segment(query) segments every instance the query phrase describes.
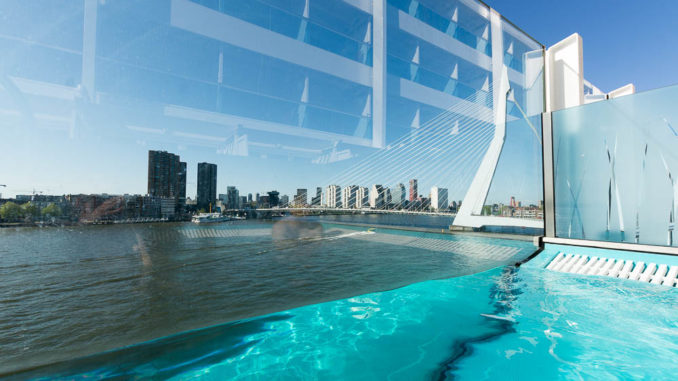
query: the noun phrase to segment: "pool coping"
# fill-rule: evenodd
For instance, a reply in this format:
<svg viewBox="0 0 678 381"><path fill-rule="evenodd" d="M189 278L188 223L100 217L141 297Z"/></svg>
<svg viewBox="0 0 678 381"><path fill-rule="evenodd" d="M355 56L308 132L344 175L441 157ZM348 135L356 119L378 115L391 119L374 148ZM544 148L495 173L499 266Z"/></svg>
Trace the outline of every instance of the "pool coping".
<svg viewBox="0 0 678 381"><path fill-rule="evenodd" d="M678 256L678 247L661 246L641 244L618 242L599 241L549 237L539 237L539 246L542 247L546 244L564 245L571 246L586 247L611 250L627 251L643 253L668 255L673 256Z"/></svg>
<svg viewBox="0 0 678 381"><path fill-rule="evenodd" d="M535 239L539 237L534 235L527 235L504 233L483 232L463 231L453 231L446 229L400 226L396 225L378 224L361 223L337 221L319 221L322 223L353 226L379 228L391 229L396 230L411 231L431 233L465 236L471 236L489 238L494 238L532 242L536 243Z"/></svg>

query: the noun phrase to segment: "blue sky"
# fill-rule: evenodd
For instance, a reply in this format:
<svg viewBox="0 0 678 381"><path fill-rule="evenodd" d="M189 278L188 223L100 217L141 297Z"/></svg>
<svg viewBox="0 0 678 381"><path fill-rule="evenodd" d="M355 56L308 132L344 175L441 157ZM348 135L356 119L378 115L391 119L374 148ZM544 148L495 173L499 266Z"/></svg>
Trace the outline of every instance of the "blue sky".
<svg viewBox="0 0 678 381"><path fill-rule="evenodd" d="M585 77L602 90L607 92L629 83L635 83L637 91L645 91L678 83L678 2L671 0L638 1L624 0L569 0L565 1L545 0L487 0L488 4L504 16L547 47L554 44L573 33L578 33L583 37Z"/></svg>

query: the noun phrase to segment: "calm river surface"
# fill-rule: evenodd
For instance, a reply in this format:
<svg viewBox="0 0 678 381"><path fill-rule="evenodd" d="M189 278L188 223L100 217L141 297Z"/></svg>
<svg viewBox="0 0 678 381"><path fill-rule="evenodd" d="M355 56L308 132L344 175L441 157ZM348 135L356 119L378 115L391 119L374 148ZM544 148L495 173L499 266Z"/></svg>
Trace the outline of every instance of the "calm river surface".
<svg viewBox="0 0 678 381"><path fill-rule="evenodd" d="M534 249L529 242L459 237L417 232L401 232L384 229L374 230L295 219L272 221L243 221L205 226L184 223L0 229L0 374L16 370L102 351L183 331L324 301L395 288L418 281L469 274L514 261L531 254ZM498 258L491 255L495 244L503 245ZM474 253L460 253L455 251L478 251Z"/></svg>

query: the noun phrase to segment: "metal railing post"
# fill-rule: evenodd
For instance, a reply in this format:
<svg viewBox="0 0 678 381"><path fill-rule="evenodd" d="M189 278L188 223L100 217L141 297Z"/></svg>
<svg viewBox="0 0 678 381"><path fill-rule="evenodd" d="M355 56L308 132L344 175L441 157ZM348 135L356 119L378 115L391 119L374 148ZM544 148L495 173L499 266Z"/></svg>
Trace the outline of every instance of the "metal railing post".
<svg viewBox="0 0 678 381"><path fill-rule="evenodd" d="M545 237L555 237L555 208L554 175L553 129L552 122L552 116L551 112L546 112L542 114L543 166L544 205Z"/></svg>

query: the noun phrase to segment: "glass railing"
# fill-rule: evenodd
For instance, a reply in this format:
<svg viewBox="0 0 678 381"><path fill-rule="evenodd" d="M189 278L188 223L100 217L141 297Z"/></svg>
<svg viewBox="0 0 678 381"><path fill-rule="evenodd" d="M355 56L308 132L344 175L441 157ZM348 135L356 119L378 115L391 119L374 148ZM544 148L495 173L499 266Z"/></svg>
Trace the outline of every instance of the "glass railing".
<svg viewBox="0 0 678 381"><path fill-rule="evenodd" d="M257 0L75 1L24 2L0 0L0 290L0 327L0 373L83 355L183 331L339 297L397 287L425 279L456 275L437 271L448 253L461 252L473 262L493 247L451 243L466 234L451 231L466 194L501 120L507 119L504 152L496 157L497 176L479 201L496 208L489 213L540 222L535 216L541 195L538 116L543 110L542 48L480 3L438 1L408 2L408 13L394 8L398 1ZM416 276L401 270L384 271L383 263L396 261L405 267L427 263ZM366 267L388 278L371 285ZM401 239L377 229L408 231ZM515 40L525 40L523 47L509 46ZM335 267L328 259L355 267ZM440 253L423 260L422 253ZM455 16L456 25L443 21Z"/></svg>
<svg viewBox="0 0 678 381"><path fill-rule="evenodd" d="M675 246L678 238L674 232L678 198L678 110L675 106L678 96L678 85L654 90L558 111L553 113L553 131L556 219L557 237Z"/></svg>

